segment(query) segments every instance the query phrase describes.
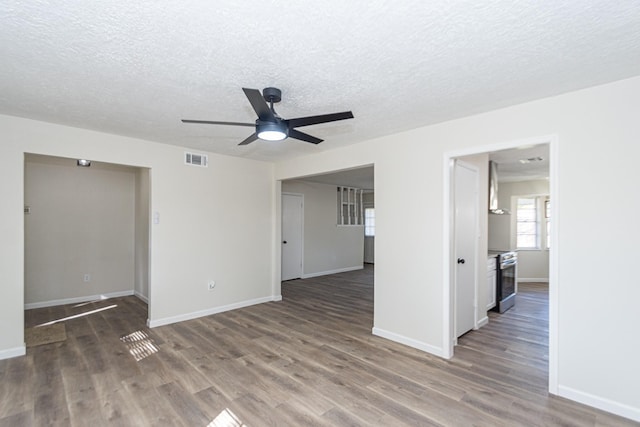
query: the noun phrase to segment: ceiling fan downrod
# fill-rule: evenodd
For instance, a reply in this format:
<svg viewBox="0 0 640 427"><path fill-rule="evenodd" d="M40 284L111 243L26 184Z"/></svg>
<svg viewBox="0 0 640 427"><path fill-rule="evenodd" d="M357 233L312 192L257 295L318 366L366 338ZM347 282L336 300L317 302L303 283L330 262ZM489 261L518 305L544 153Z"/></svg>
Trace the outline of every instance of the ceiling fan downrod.
<svg viewBox="0 0 640 427"><path fill-rule="evenodd" d="M281 100L281 90L277 88L273 87L268 87L263 90L263 96L265 100L270 104L270 108L273 113L276 114L274 108L274 103L279 103Z"/></svg>

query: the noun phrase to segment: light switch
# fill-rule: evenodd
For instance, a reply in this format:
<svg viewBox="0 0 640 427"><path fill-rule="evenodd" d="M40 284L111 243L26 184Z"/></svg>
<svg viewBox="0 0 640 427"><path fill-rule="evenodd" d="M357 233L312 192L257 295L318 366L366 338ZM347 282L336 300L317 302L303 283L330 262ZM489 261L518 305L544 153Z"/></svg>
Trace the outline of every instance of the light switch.
<svg viewBox="0 0 640 427"><path fill-rule="evenodd" d="M153 224L159 224L160 220L160 218L159 211L158 213L157 211L153 213L153 220L152 218Z"/></svg>

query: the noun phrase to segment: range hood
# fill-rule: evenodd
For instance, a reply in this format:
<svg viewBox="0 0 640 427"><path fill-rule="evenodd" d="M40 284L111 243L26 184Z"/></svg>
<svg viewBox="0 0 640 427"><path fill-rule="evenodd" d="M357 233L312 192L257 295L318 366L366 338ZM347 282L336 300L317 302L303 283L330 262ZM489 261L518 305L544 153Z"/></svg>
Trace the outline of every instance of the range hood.
<svg viewBox="0 0 640 427"><path fill-rule="evenodd" d="M510 214L510 210L499 208L498 203L498 177L497 164L493 161L489 161L489 212L493 214L501 215L506 214Z"/></svg>

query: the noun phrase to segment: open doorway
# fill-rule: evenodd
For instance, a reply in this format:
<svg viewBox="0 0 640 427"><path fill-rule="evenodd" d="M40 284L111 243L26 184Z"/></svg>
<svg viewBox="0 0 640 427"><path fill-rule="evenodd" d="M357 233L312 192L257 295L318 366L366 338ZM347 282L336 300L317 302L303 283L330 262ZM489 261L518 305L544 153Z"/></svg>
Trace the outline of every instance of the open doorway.
<svg viewBox="0 0 640 427"><path fill-rule="evenodd" d="M375 217L365 218L366 209L374 208L374 166L358 168L286 180L281 182L281 266L281 287L283 302L296 302L290 310L297 312L305 319L312 317L321 325L337 324L336 329L345 331L351 328L371 330L373 323L374 280L375 274L373 262L367 264L366 255L373 261ZM302 243L300 252L296 247L294 236L300 236ZM290 274L298 268L297 278ZM298 211L302 211L302 219L298 218ZM371 245L369 253L366 247L367 243ZM297 261L300 253L303 261Z"/></svg>
<svg viewBox="0 0 640 427"><path fill-rule="evenodd" d="M288 280L294 278L308 278L362 269L364 264L365 244L365 206L373 206L374 194L374 166L364 167L286 180L281 183L282 202L281 221L281 250L282 280ZM291 228L298 230L301 224L302 231L294 233L302 239L301 251L292 252ZM300 265L298 277L291 277L289 264ZM302 218L291 214L294 203L296 207L302 205ZM300 252L302 260L297 262Z"/></svg>
<svg viewBox="0 0 640 427"><path fill-rule="evenodd" d="M474 302L476 310L473 330L468 335L471 341L477 330L482 331L487 323L504 326L511 316L517 314L541 325L542 332L532 330L532 341L540 341L543 335L543 359L550 362L543 367L547 378L545 385L553 394L557 386L557 358L555 342L557 323L557 288L554 257L556 253L551 243L556 232L551 223L551 218L558 218L554 187L556 176L553 159L557 141L553 136L534 140L520 141L447 155L446 160L449 170L447 174L449 207L447 214L449 221L446 243L447 302L445 347L450 349L449 356L453 356L458 337L456 333L457 306L456 293L459 255L456 250L455 222L456 204L454 166L457 161L474 162L480 169L480 193L477 218L480 225L478 234L470 237L477 249L472 255L478 263L473 275ZM496 255L509 252L516 255L520 267L508 270L514 274L514 284L516 309L499 310L500 288L500 260ZM500 206L492 206L493 212L489 212L489 162L493 162L500 174L497 198ZM518 283L523 284L518 297Z"/></svg>
<svg viewBox="0 0 640 427"><path fill-rule="evenodd" d="M24 266L25 274L24 291L25 311L72 304L78 313L92 311L92 304L101 309L109 299L133 295L137 296L148 314L149 288L149 242L150 176L149 169L92 161L86 164L76 159L30 154L25 154L24 198L25 204ZM42 324L55 320L42 318Z"/></svg>

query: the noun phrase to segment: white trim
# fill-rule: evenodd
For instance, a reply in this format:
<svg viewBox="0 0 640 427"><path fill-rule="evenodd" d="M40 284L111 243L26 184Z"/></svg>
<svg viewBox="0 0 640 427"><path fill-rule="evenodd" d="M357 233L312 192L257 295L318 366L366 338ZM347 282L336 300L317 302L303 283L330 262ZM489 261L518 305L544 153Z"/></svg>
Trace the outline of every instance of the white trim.
<svg viewBox="0 0 640 427"><path fill-rule="evenodd" d="M134 296L135 296L144 302L148 304L148 298L141 293L142 292L136 291L134 292Z"/></svg>
<svg viewBox="0 0 640 427"><path fill-rule="evenodd" d="M488 324L489 323L489 319L488 316L485 316L477 322L476 327L473 329L476 330Z"/></svg>
<svg viewBox="0 0 640 427"><path fill-rule="evenodd" d="M267 302L278 301L282 299L281 295L276 296L272 296L243 301L209 309L158 319L152 320L148 320L147 324L151 328L184 321L220 313L236 309Z"/></svg>
<svg viewBox="0 0 640 427"><path fill-rule="evenodd" d="M549 196L553 202L551 206L551 215L555 224L560 224L559 217L559 211L560 201L557 196L558 192L559 137L554 134L473 147L443 153L443 199L444 203L443 216L443 323L443 357L452 358L455 340L452 328L451 291L451 281L453 276L451 272L451 264L452 256L450 239L452 235L452 211L451 164L455 158L470 155L482 154L529 145L548 144L550 153L550 164L549 168L550 186ZM558 335L558 309L559 305L558 278L558 226L553 226L551 232L553 244L549 251L550 272L549 285L549 393L558 395L558 368L559 364Z"/></svg>
<svg viewBox="0 0 640 427"><path fill-rule="evenodd" d="M433 354L440 357L444 357L444 353L442 348L438 347L410 338L388 331L376 327L372 327L372 334L395 342Z"/></svg>
<svg viewBox="0 0 640 427"><path fill-rule="evenodd" d="M0 360L23 356L26 354L26 345L25 345L13 348L4 350L0 350Z"/></svg>
<svg viewBox="0 0 640 427"><path fill-rule="evenodd" d="M559 385L558 388L558 395L565 398L602 410L636 421L640 421L640 407L635 407L617 402L598 396L587 393L565 386Z"/></svg>
<svg viewBox="0 0 640 427"><path fill-rule="evenodd" d="M303 278L303 279L322 276L357 270L361 270L365 266L361 265L359 266L347 267L343 268L325 271L305 274L304 274L300 277Z"/></svg>
<svg viewBox="0 0 640 427"><path fill-rule="evenodd" d="M282 229L282 181L277 180L273 188L273 195L275 202L272 206L272 249L272 272L271 295L281 295L282 243Z"/></svg>
<svg viewBox="0 0 640 427"><path fill-rule="evenodd" d="M549 283L549 278L517 278L518 282L522 282L539 283Z"/></svg>
<svg viewBox="0 0 640 427"><path fill-rule="evenodd" d="M559 206L561 206L561 201L558 196L558 187L559 175L558 171L559 159L559 140L557 136L551 136L549 144L550 159L549 174L550 181L549 196L552 201L551 206L551 217L554 225L551 228L551 238L552 246L549 250L549 364L549 393L558 395L559 379L559 340L558 336L559 324L559 282L558 278L559 254L558 248L561 244L559 238L558 230L559 218Z"/></svg>
<svg viewBox="0 0 640 427"><path fill-rule="evenodd" d="M453 258L453 245L450 239L454 236L453 223L453 217L454 211L453 204L454 197L452 197L453 189L452 185L453 181L452 177L455 160L452 157L445 154L443 164L444 182L443 193L444 206L443 213L443 252L444 256L443 269L443 314L442 321L443 325L442 334L442 341L443 357L449 359L453 357L454 351L454 346L457 342L453 328L452 309L451 305L453 300L451 293L454 289L450 282L454 276L451 261Z"/></svg>
<svg viewBox="0 0 640 427"><path fill-rule="evenodd" d="M134 295L134 290L129 290L127 291L123 291L99 294L95 295L85 296L70 298L52 300L40 302L32 303L28 303L23 306L25 310L55 306L78 303L88 302L96 300L104 300L104 299Z"/></svg>

